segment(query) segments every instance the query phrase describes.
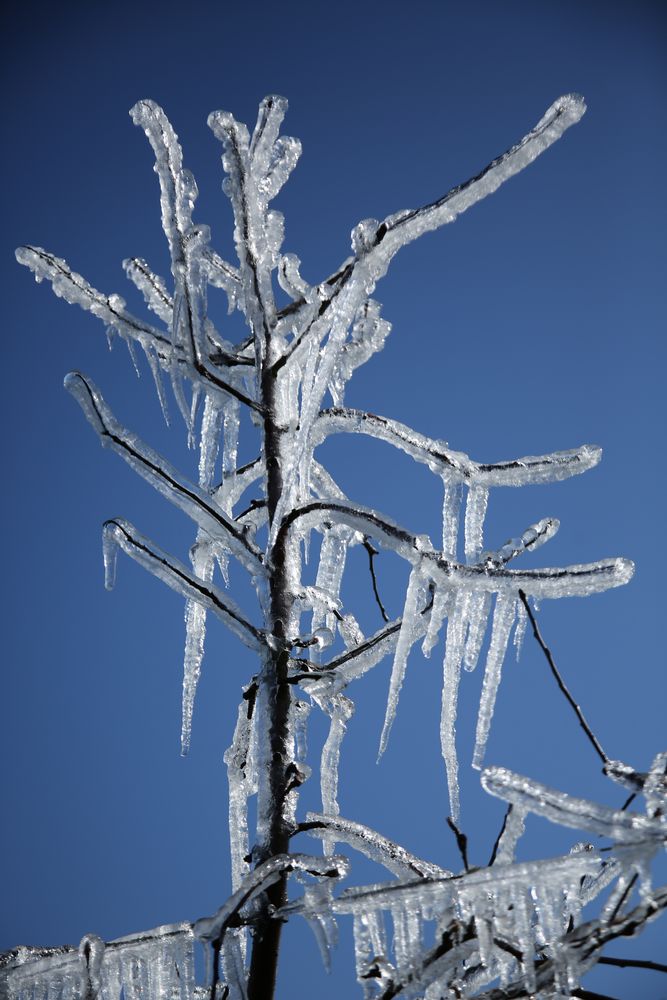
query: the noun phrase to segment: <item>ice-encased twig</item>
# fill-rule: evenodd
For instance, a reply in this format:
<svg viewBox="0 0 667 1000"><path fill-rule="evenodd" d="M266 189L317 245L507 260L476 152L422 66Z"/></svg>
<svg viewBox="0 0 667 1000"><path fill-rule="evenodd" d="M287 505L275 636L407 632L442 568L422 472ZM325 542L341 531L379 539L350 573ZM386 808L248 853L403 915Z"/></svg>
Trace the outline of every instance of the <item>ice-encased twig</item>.
<svg viewBox="0 0 667 1000"><path fill-rule="evenodd" d="M221 536L235 556L254 575L264 573L261 553L236 523L225 515L207 492L181 478L177 470L165 459L124 428L115 418L94 384L80 373L74 372L65 377L65 385L79 403L91 425L99 436L102 444L109 447L118 454L143 478L190 517L213 538Z"/></svg>
<svg viewBox="0 0 667 1000"><path fill-rule="evenodd" d="M261 412L261 406L245 392L241 391L232 381L226 381L202 359L196 369L178 346L174 347L170 336L131 315L126 309L124 300L118 295L107 296L93 288L83 277L72 270L67 262L38 247L26 246L17 249L16 254L18 262L32 269L38 282L45 278L51 283L54 292L71 304L76 304L101 319L109 330L117 330L123 336L140 344L146 353L154 352L166 371L175 363L179 370L194 381L202 380L210 389L234 396L252 409Z"/></svg>
<svg viewBox="0 0 667 1000"><path fill-rule="evenodd" d="M450 449L445 442L430 438L395 420L361 410L342 407L334 407L322 411L314 425L311 440L315 447L333 433L361 433L386 442L402 450L449 482L473 483L486 487L518 486L556 482L584 472L598 464L602 454L600 447L586 444L576 449L556 452L542 456L529 456L493 463L478 463L464 453Z"/></svg>
<svg viewBox="0 0 667 1000"><path fill-rule="evenodd" d="M362 271L369 294L376 281L385 273L392 258L400 248L423 234L455 220L462 212L493 192L503 183L530 164L533 160L559 139L567 128L579 121L585 111L585 104L580 95L563 95L553 103L534 128L520 142L492 161L476 176L452 189L440 199L419 209L396 212L381 223L376 220L365 220L353 229L353 248L356 256L347 260L322 284L329 287L330 293L323 303L319 314L333 307L350 282L354 282ZM281 365L297 350L312 331L313 325L305 327L280 360ZM295 313L301 304L291 310Z"/></svg>
<svg viewBox="0 0 667 1000"><path fill-rule="evenodd" d="M301 530L319 526L325 522L346 525L360 533L375 538L383 547L395 552L413 564L424 559L426 572L436 581L458 589L481 590L492 593L508 590L518 593L519 589L539 599L558 598L568 596L585 596L625 584L633 575L634 565L630 560L619 558L559 568L546 568L537 570L517 571L480 565L466 566L451 563L443 559L441 553L433 548L427 536L414 535L377 511L345 501L324 501L314 501L292 509L284 518L278 531L285 536L296 520L302 520Z"/></svg>
<svg viewBox="0 0 667 1000"><path fill-rule="evenodd" d="M566 827L590 832L626 844L638 844L648 841L660 841L667 838L667 824L664 819L655 819L627 811L615 810L605 806L552 789L545 785L501 767L489 767L482 772L481 781L486 791L504 800Z"/></svg>
<svg viewBox="0 0 667 1000"><path fill-rule="evenodd" d="M380 864L400 878L416 875L427 877L449 877L453 874L437 865L418 858L399 845L363 824L348 820L341 817L310 812L306 817L306 822L298 829L313 836L318 836L318 831L324 829L334 834L337 841L346 843Z"/></svg>
<svg viewBox="0 0 667 1000"><path fill-rule="evenodd" d="M130 258L123 261L123 267L127 276L135 285L142 294L147 305L163 322L169 325L173 317L173 300L167 289L163 279L151 270L145 260L138 258Z"/></svg>
<svg viewBox="0 0 667 1000"><path fill-rule="evenodd" d="M141 534L128 521L118 518L105 522L104 533L107 544L114 543L135 560L181 595L197 601L216 614L244 644L257 651L264 649L264 638L262 632L247 621L232 599L212 584L208 584L194 576L183 563L163 551L150 540Z"/></svg>

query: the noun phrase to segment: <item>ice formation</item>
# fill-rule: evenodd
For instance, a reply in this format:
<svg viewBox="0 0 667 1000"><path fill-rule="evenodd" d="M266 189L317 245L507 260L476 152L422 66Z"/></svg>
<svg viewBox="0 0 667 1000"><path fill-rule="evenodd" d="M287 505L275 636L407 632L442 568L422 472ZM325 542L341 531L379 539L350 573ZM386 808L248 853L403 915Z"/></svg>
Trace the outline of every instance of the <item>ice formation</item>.
<svg viewBox="0 0 667 1000"><path fill-rule="evenodd" d="M189 563L166 552L120 517L104 525L105 580L112 587L119 548L186 598L182 749L187 752L210 611L259 656L257 674L245 686L230 747L227 752L232 895L213 916L104 944L88 935L78 950L19 949L5 957L2 977L10 1000L184 1000L248 997L287 917L298 912L310 922L326 960L336 936L335 916L352 915L358 980L366 997L486 996L480 990L498 980L504 996L568 997L608 936L631 933L667 902L665 890L652 890L648 863L665 840L665 757L643 776L610 760L607 774L646 796L647 815L596 806L495 767L482 772L483 786L510 805L491 865L459 874L418 858L377 831L339 814L338 772L342 741L354 707L352 685L388 656L394 656L379 753L387 746L411 652L420 641L425 656L443 646L441 741L453 818L460 808L456 722L459 687L487 647L472 764L483 763L506 651L512 637L518 653L527 622L526 601L591 594L628 582L633 566L622 558L560 568L517 570L508 564L554 537L559 522L546 517L493 551L485 546L485 523L493 489L551 483L583 473L600 461L600 449L592 446L484 464L390 418L344 406L345 386L356 370L382 348L391 329L373 292L401 247L455 219L533 161L583 115L586 105L574 94L556 100L531 132L469 181L422 208L362 221L352 232L352 253L335 272L312 286L302 277L297 256L282 252L283 218L271 205L298 161L301 143L280 133L288 102L277 96L263 100L253 132L227 112L213 112L208 123L222 146L223 189L232 204L237 265L228 263L211 247L209 227L194 221L197 189L172 126L156 103L143 99L130 112L154 149L163 225L172 259L169 281L138 257L123 265L154 318L134 317L120 296L101 293L60 258L38 247L20 247L16 256L61 297L101 318L109 336L118 336L146 358L167 421L170 388L191 446L198 444L198 469L185 476L120 422L89 377L73 372L65 381L101 442L186 515L197 529ZM362 433L402 451L437 477L442 489L442 537L433 542L346 496L315 455L330 434ZM559 859L514 861L528 812L611 840L609 855L579 848ZM384 625L364 636L343 587L350 547L365 545ZM322 810L299 823L299 788L310 775L306 737L311 704L330 718L320 762ZM408 563L409 581L401 617L390 622L378 595L373 558L387 549ZM349 863L333 851L342 843L386 867L393 881L336 891ZM222 291L247 322L248 336L234 345L217 330L207 310L209 288ZM237 565L256 589L256 608L246 611L226 591ZM197 984L192 953L195 940L210 946L213 958L207 991ZM324 840L323 857L289 853L289 838L299 831ZM615 881L600 920L581 923L581 908ZM638 877L643 911L631 930L630 889ZM240 435L258 443L256 459L239 466ZM304 559L316 560L315 583L301 579ZM254 958L246 958L246 927L254 928ZM285 887L291 874L302 894L290 901ZM290 301L279 308L274 295L276 280ZM249 799L257 796L256 823L249 819Z"/></svg>

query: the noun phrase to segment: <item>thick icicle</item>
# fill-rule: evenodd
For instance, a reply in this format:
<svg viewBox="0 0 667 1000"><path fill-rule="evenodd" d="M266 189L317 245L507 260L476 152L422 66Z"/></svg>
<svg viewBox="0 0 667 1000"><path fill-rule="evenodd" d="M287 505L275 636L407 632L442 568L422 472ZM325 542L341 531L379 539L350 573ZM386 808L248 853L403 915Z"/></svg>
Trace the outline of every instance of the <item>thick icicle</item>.
<svg viewBox="0 0 667 1000"><path fill-rule="evenodd" d="M206 631L206 608L193 599L187 599L185 613L186 634L184 662L182 709L181 754L185 756L189 752L190 746L194 702L201 671ZM212 583L214 560L210 543L203 539L196 543L191 552L191 562L194 575L208 585Z"/></svg>
<svg viewBox="0 0 667 1000"><path fill-rule="evenodd" d="M463 657L467 610L471 594L460 590L456 596L454 607L448 622L445 656L443 666L443 680L440 734L442 754L445 762L449 792L451 817L456 821L459 814L459 798L458 767L456 747L456 720L461 661Z"/></svg>
<svg viewBox="0 0 667 1000"><path fill-rule="evenodd" d="M494 614L490 646L487 656L485 673L479 708L473 762L473 768L481 768L500 679L502 666L512 625L515 617L516 597L510 593L504 592L497 595Z"/></svg>
<svg viewBox="0 0 667 1000"><path fill-rule="evenodd" d="M442 553L444 559L455 562L457 558L460 512L462 497L462 486L460 482L452 481L448 476L443 476L443 485L444 489L442 519Z"/></svg>
<svg viewBox="0 0 667 1000"><path fill-rule="evenodd" d="M396 714L400 690L403 682L409 654L412 647L422 633L418 620L424 607L424 595L426 584L420 565L412 568L407 590L400 634L398 640L392 671L385 717L381 737L378 757L382 756L386 748L390 731Z"/></svg>
<svg viewBox="0 0 667 1000"><path fill-rule="evenodd" d="M488 488L481 486L473 485L468 488L465 516L465 556L467 564L476 563L483 548L483 528L488 500Z"/></svg>
<svg viewBox="0 0 667 1000"><path fill-rule="evenodd" d="M328 815L337 816L339 812L339 807L337 799L338 783L338 772L341 746L346 730L348 722L354 711L354 703L344 695L340 694L334 697L330 706L330 713L331 719L329 732L322 751L320 770L321 791L323 812ZM332 854L336 838L324 837L323 842L325 854Z"/></svg>

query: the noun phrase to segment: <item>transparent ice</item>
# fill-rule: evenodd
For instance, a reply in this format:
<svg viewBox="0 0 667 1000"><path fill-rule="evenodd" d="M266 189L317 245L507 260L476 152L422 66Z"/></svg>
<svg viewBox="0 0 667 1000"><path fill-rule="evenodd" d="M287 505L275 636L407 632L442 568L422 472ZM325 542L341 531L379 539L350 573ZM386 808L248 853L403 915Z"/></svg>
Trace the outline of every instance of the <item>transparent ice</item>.
<svg viewBox="0 0 667 1000"><path fill-rule="evenodd" d="M569 94L555 102L528 135L471 179L427 206L360 222L351 233L351 255L317 285L305 281L297 255L283 252L284 218L271 205L302 154L299 140L280 134L288 103L277 95L263 99L252 131L226 111L212 112L208 125L221 145L225 193L232 205L237 262L228 264L210 244L210 228L194 220L198 191L173 128L159 105L142 99L130 113L153 147L172 275L161 277L141 257L124 261L125 273L143 297L151 319L135 317L119 295L101 293L62 259L34 245L19 248L16 257L60 296L99 317L109 337L119 336L148 363L166 421L180 411L190 447L198 446L197 469L186 476L120 422L90 378L75 371L65 382L101 441L194 523L190 564L168 553L121 517L106 522L103 533L107 587L114 586L118 548L186 598L182 750L190 748L197 684L205 657L207 613L212 612L258 657L257 673L245 686L225 763L228 772L232 894L212 916L108 942L87 934L78 949L17 948L3 956L0 983L11 1000L189 1000L270 997L272 984L257 986L262 944L294 913L306 918L328 963L340 916L352 916L358 981L365 997L569 997L608 939L634 934L667 903L667 889L653 889L650 862L665 843L665 754L645 774L608 760L606 774L646 798L645 814L596 805L495 766L482 771L483 788L509 805L491 864L454 873L403 848L376 830L339 814L339 765L356 683L388 656L393 659L379 753L387 748L408 666L419 642L426 657L438 650L443 663L440 739L454 821L462 810L456 726L459 688L487 649L472 765L482 768L511 634L518 654L528 621L527 602L596 593L628 582L634 566L619 558L559 568L515 570L513 560L553 539L559 521L546 517L494 550L485 545L493 489L553 483L588 471L602 458L596 445L486 464L388 417L345 406L345 387L357 368L382 349L391 328L373 294L401 247L449 223L535 160L584 114L584 100ZM319 448L331 435L352 433L380 440L427 467L442 489L442 536L433 542L346 495L321 463ZM562 858L516 861L528 813L608 841L604 852L580 844ZM345 596L349 548L365 546L384 625L365 636ZM299 788L311 775L307 737L312 705L330 720L319 763L322 812L300 816ZM383 550L406 561L409 579L401 617L390 621L376 591ZM335 852L339 843L365 855L391 873L387 882L339 890L351 862ZM245 340L232 344L207 313L209 289L220 291L248 325ZM256 595L253 608L240 608L227 590L236 571L245 575ZM291 852L288 841L299 832L323 840L321 857ZM208 986L198 984L193 956L195 944L210 953ZM598 918L582 919L582 908L609 889ZM241 440L256 442L255 458L239 465ZM304 582L303 565L315 562L314 584ZM280 308L274 295L278 284L290 301ZM253 956L249 958L247 927L253 929Z"/></svg>

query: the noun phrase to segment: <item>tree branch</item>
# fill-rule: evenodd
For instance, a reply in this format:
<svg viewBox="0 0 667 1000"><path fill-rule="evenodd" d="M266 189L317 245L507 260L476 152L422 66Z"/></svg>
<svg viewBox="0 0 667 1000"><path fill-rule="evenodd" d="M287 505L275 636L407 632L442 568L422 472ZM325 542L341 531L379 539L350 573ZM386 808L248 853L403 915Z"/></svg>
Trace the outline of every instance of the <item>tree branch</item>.
<svg viewBox="0 0 667 1000"><path fill-rule="evenodd" d="M526 611L533 630L533 634L544 654L554 677L559 688L572 708L585 734L604 765L609 764L609 759L587 722L580 707L571 694L556 665L551 652L541 634L533 611L523 590L519 589L518 595Z"/></svg>
<svg viewBox="0 0 667 1000"><path fill-rule="evenodd" d="M257 651L264 650L266 646L265 636L261 631L247 621L233 601L211 584L207 584L196 577L178 560L168 555L124 520L117 518L104 523L105 544L114 543L122 548L124 552L159 578L173 590L211 610L225 623L244 644Z"/></svg>

